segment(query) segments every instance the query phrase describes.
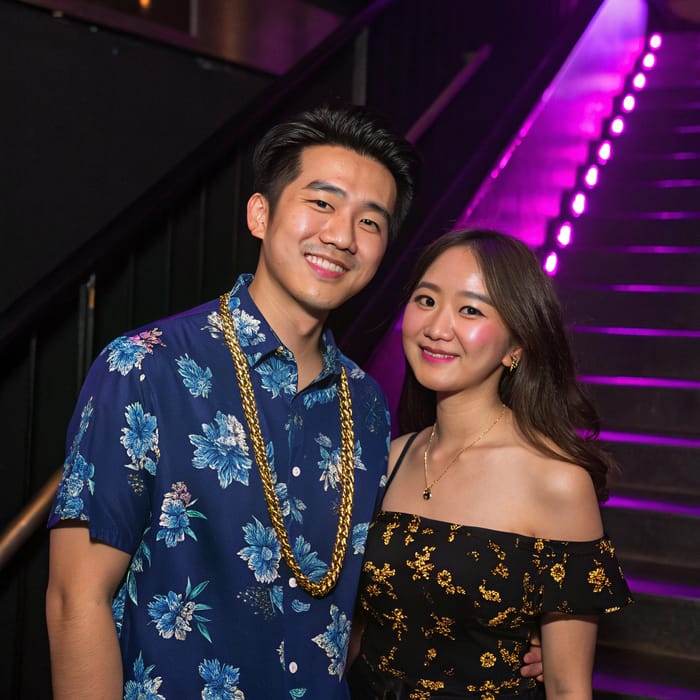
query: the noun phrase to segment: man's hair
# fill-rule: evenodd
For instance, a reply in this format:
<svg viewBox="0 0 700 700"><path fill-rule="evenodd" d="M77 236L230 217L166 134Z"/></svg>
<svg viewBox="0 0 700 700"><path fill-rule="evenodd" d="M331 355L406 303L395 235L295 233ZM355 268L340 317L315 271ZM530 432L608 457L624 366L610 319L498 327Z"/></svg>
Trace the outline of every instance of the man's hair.
<svg viewBox="0 0 700 700"><path fill-rule="evenodd" d="M418 155L412 144L389 128L380 116L372 113L364 107L354 106L333 107L321 106L304 112L271 128L258 143L253 154L255 190L266 196L272 213L284 188L298 176L301 168L301 153L305 148L318 145L340 146L377 161L389 170L395 181L397 192L396 203L389 222L389 235L391 239L395 238L410 208L414 194L418 162Z"/></svg>

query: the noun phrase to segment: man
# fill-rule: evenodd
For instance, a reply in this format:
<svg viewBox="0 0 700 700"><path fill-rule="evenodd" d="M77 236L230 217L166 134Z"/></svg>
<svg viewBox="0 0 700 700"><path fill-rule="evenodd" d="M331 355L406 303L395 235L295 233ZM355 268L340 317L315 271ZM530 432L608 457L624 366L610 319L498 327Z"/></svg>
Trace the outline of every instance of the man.
<svg viewBox="0 0 700 700"><path fill-rule="evenodd" d="M183 314L151 324L111 342L93 364L71 421L65 472L50 516L51 544L47 610L55 699L150 698L260 699L273 698L347 698L344 671L352 615L367 526L379 501L387 457L389 422L385 399L377 384L339 351L324 325L329 313L369 283L413 199L415 155L411 146L363 110L319 108L269 130L253 155L257 187L247 206L248 227L262 243L255 276L242 275L226 295Z"/></svg>

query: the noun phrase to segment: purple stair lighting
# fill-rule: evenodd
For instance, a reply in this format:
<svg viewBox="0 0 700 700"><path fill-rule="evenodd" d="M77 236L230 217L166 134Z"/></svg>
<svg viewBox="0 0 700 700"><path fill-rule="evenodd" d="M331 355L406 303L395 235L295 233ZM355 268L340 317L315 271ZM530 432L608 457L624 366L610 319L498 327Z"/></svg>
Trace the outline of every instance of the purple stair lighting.
<svg viewBox="0 0 700 700"><path fill-rule="evenodd" d="M564 306L577 359L579 381L589 389L603 420L599 438L620 463L621 471L611 476L611 496L601 507L606 529L613 540L636 603L619 614L600 618L593 697L602 700L700 700L700 373L697 362L700 351L700 207L700 26L698 31L663 35L657 57L651 54L646 68L639 65L631 72L614 105L607 129L589 146L589 163L581 163L575 183L562 199L559 218L552 220L542 259L555 250L559 260L553 280ZM587 202L571 220L572 196L586 190ZM590 188L590 167L600 164L595 188ZM624 114L624 130L614 135L613 127ZM556 238L565 224L572 228L562 242ZM634 108L626 98L634 91Z"/></svg>

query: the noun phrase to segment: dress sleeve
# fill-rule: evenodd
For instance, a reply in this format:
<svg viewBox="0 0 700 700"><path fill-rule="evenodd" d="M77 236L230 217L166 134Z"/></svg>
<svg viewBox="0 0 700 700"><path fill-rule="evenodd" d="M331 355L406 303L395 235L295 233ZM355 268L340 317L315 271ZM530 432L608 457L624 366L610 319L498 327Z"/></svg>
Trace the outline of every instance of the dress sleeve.
<svg viewBox="0 0 700 700"><path fill-rule="evenodd" d="M63 475L50 511L48 522L50 528L65 520L88 522L91 537L131 554L139 543L150 513L150 491L159 456L157 417L150 403L144 364L153 361L151 343L150 354L142 336L119 338L111 343L95 360L82 387L67 433L66 452Z"/></svg>
<svg viewBox="0 0 700 700"><path fill-rule="evenodd" d="M558 612L583 615L614 612L633 602L629 589L616 556L614 547L609 537L605 536L593 542L563 542L536 540L533 557L541 594L541 613Z"/></svg>

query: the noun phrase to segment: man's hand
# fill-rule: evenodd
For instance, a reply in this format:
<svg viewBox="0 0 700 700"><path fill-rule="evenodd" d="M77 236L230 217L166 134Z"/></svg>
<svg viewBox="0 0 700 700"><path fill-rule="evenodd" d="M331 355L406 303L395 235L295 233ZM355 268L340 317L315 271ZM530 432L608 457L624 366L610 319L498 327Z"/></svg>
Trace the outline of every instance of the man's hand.
<svg viewBox="0 0 700 700"><path fill-rule="evenodd" d="M533 635L531 639L531 645L529 649L525 654L523 658L524 664L520 670L522 677L532 677L541 682L543 681L543 675L542 652L539 638Z"/></svg>

